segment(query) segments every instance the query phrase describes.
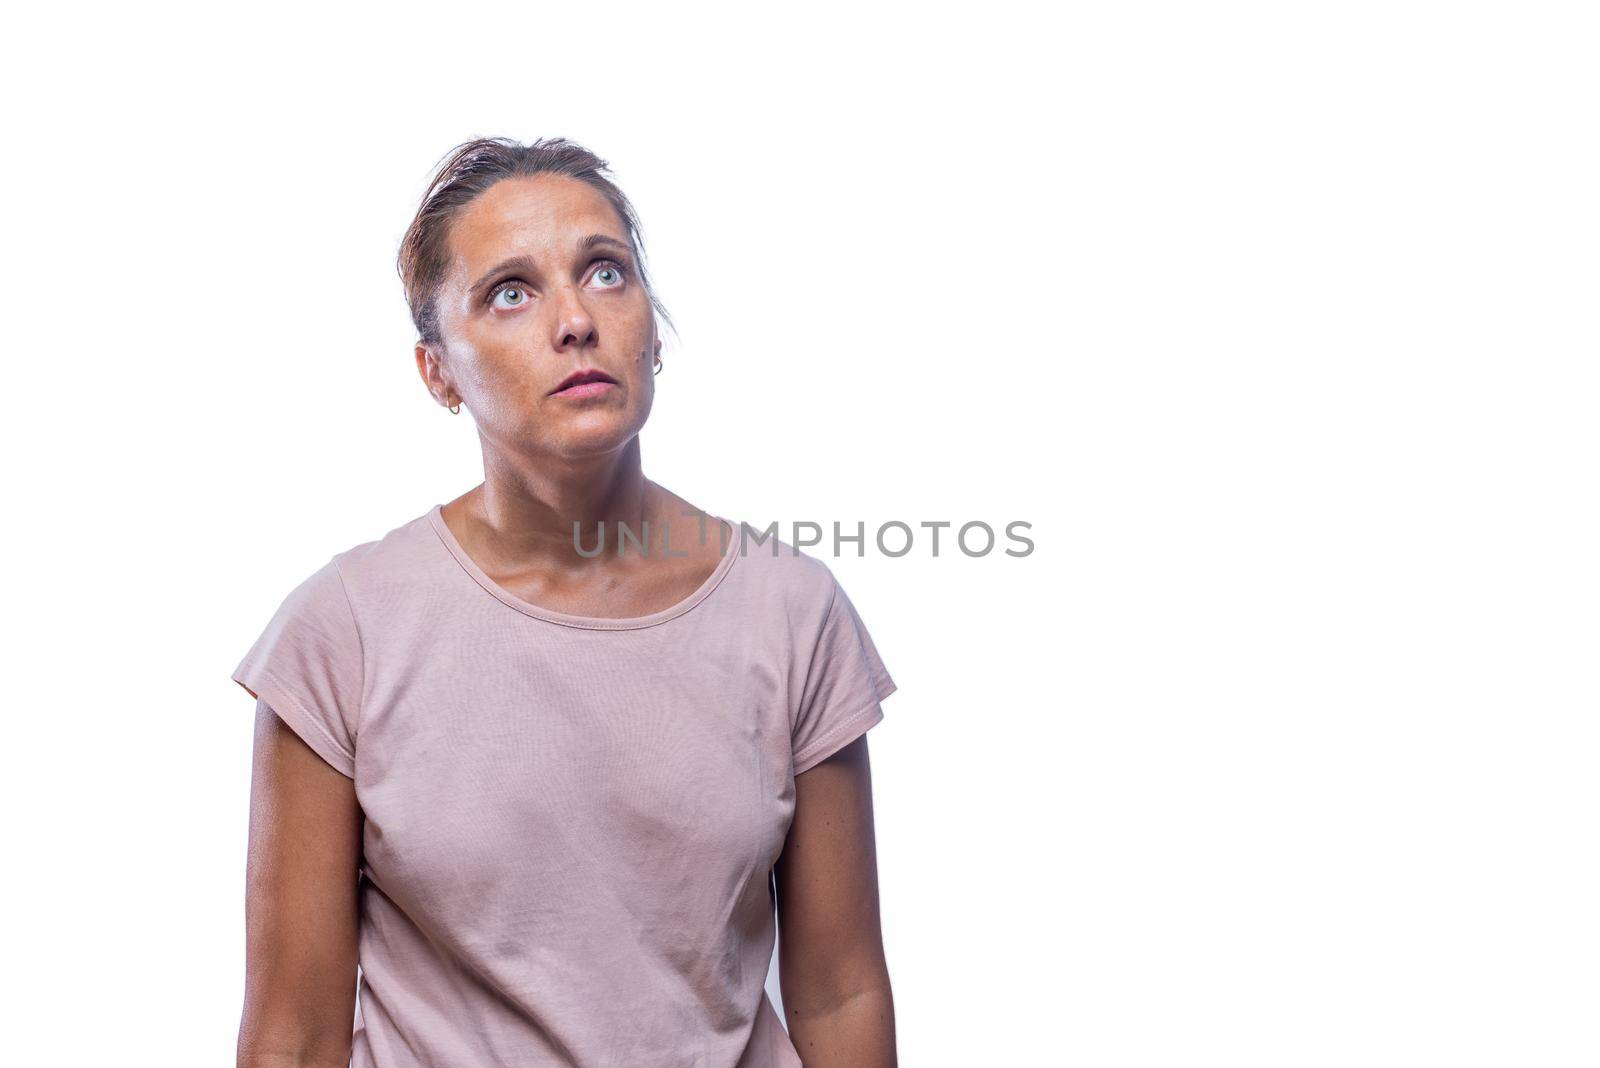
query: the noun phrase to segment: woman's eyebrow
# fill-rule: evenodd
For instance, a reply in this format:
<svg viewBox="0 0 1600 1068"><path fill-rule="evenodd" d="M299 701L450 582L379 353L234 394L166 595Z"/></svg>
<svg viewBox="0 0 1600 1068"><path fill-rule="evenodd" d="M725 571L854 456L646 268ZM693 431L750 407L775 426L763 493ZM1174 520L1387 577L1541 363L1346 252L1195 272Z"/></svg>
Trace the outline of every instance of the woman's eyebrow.
<svg viewBox="0 0 1600 1068"><path fill-rule="evenodd" d="M512 273L538 274L537 265L531 256L517 255L503 260L479 277L469 288L468 293L475 293L503 274Z"/></svg>
<svg viewBox="0 0 1600 1068"><path fill-rule="evenodd" d="M625 253L631 252L629 244L611 235L600 233L593 233L584 238L578 245L578 251L586 251L599 246L610 246Z"/></svg>
<svg viewBox="0 0 1600 1068"><path fill-rule="evenodd" d="M475 293L500 276L510 272L538 274L538 266L531 256L517 255L503 260L481 276L469 288L468 293ZM577 251L581 253L600 247L609 247L628 255L632 251L627 243L608 234L592 233L577 243Z"/></svg>

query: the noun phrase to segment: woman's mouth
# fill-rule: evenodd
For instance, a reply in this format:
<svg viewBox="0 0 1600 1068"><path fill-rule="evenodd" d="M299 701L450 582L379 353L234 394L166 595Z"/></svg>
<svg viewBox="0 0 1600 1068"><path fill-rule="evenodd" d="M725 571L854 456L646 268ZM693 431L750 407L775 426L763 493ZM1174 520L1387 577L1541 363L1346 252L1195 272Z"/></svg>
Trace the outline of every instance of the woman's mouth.
<svg viewBox="0 0 1600 1068"><path fill-rule="evenodd" d="M572 399L579 399L601 395L619 386L615 380L603 372L591 368L578 371L566 377L549 395Z"/></svg>

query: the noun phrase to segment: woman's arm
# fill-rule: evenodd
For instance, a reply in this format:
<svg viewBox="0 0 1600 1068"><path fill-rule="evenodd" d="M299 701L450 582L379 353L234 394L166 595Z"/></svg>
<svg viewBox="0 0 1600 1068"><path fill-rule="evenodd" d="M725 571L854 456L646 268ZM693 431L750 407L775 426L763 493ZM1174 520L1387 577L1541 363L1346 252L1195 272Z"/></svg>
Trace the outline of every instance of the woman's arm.
<svg viewBox="0 0 1600 1068"><path fill-rule="evenodd" d="M258 699L254 745L246 899L246 991L237 1049L239 1068L348 1066L351 1054L357 975L358 886L362 820L352 781L324 761L262 701Z"/></svg>
<svg viewBox="0 0 1600 1068"><path fill-rule="evenodd" d="M796 808L783 852L775 868L779 917L779 976L790 1037L807 1068L893 1068L897 1067L892 996L881 938L869 759L865 734L830 757L795 778Z"/></svg>

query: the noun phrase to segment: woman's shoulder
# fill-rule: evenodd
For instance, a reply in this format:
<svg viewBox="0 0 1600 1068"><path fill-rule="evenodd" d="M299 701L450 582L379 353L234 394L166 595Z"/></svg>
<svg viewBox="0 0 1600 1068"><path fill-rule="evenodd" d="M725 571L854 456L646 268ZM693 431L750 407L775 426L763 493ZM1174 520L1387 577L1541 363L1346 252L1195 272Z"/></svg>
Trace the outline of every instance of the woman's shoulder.
<svg viewBox="0 0 1600 1068"><path fill-rule="evenodd" d="M761 526L736 518L723 516L735 531L731 534L728 551L737 555L736 569L742 571L745 582L759 590L761 594L794 608L825 610L833 597L836 580L827 563L794 540L781 537L777 523Z"/></svg>
<svg viewBox="0 0 1600 1068"><path fill-rule="evenodd" d="M416 576L424 562L429 559L429 539L438 539L430 524L431 507L429 511L395 524L385 531L355 543L344 542L344 547L323 558L323 562L306 580L311 583L325 585L338 583L348 593L353 588L378 586Z"/></svg>
<svg viewBox="0 0 1600 1068"><path fill-rule="evenodd" d="M353 559L376 556L380 557L390 553L404 552L425 536L432 537L431 518L436 507L430 506L427 510L395 524L382 533L350 546L339 554Z"/></svg>

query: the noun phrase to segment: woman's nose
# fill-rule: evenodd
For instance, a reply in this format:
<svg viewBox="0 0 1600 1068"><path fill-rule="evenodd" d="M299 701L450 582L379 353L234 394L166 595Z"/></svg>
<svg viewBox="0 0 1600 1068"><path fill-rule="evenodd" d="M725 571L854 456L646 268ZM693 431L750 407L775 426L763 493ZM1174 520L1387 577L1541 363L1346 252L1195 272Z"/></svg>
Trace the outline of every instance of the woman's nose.
<svg viewBox="0 0 1600 1068"><path fill-rule="evenodd" d="M577 292L570 288L563 288L560 294L555 330L554 347L559 351L572 347L581 347L594 343L596 328Z"/></svg>

